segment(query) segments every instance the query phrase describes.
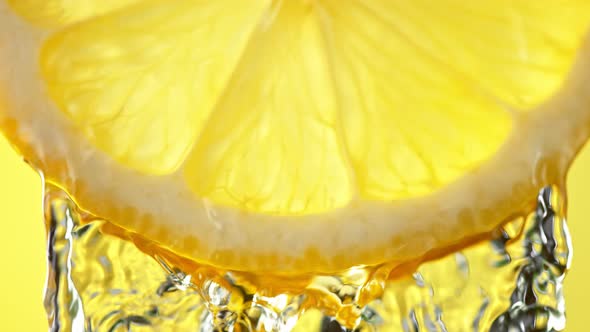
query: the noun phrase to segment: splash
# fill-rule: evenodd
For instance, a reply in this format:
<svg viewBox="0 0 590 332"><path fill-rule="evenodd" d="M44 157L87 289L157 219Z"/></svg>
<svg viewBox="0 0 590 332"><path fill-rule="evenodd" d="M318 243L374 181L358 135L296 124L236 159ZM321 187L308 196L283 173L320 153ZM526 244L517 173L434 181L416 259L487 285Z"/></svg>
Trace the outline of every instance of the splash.
<svg viewBox="0 0 590 332"><path fill-rule="evenodd" d="M571 260L571 245L565 217L563 194L555 187L545 187L538 194L537 207L494 231L492 239L449 253L435 260L426 262L409 262L401 271L399 265L387 264L371 267L359 266L335 275L259 276L233 271L224 271L196 264L179 266L169 259L170 255L146 254L129 239L112 235L111 224L80 211L69 197L59 189L48 186L45 200L49 266L46 294L46 308L54 331L325 331L442 331L559 331L565 329L565 306L562 290L562 282Z"/></svg>

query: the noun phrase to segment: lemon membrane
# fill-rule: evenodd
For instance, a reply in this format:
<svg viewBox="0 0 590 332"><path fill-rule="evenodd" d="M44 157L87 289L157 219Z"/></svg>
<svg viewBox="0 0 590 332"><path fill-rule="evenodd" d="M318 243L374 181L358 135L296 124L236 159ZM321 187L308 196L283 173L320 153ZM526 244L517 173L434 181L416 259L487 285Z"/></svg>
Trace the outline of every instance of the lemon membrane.
<svg viewBox="0 0 590 332"><path fill-rule="evenodd" d="M566 7L557 3L493 1L471 3L453 0L436 3L391 1L238 1L140 0L121 3L84 1L70 7L67 1L0 1L0 125L22 154L52 182L65 189L81 207L195 261L235 270L289 272L326 272L393 261L403 262L484 234L535 204L534 196L544 185L562 185L567 167L588 135L590 127L590 44L587 37L590 21L590 3L572 0Z"/></svg>

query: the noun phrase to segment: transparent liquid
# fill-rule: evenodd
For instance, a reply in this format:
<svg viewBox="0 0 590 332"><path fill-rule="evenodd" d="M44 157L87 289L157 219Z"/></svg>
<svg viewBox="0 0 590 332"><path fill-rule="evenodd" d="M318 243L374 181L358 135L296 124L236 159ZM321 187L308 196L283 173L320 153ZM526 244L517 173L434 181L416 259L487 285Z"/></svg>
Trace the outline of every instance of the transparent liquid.
<svg viewBox="0 0 590 332"><path fill-rule="evenodd" d="M419 260L401 265L386 264L373 267L355 267L336 275L272 276L220 270L191 262L145 241L128 235L110 223L80 212L72 201L59 189L48 186L45 199L49 265L45 303L54 331L391 331L559 331L565 328L565 309L561 284L571 257L571 246L565 218L564 197L555 187L540 190L536 207L495 231L492 239L480 242L462 249L438 254L439 258L425 262Z"/></svg>

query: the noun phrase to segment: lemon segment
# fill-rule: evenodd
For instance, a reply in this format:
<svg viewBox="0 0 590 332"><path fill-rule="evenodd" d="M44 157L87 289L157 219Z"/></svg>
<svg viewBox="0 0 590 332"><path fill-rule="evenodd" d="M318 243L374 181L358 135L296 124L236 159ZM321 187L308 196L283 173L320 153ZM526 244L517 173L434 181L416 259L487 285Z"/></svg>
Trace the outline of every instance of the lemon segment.
<svg viewBox="0 0 590 332"><path fill-rule="evenodd" d="M446 3L389 1L353 1L341 2L327 1L323 3L322 27L331 50L330 60L333 67L347 140L362 196L369 199L394 200L424 195L450 183L491 157L506 139L519 112L530 110L549 98L558 90L573 62L575 51L588 27L590 7L585 0L565 9L562 5L536 2L511 3L450 1ZM544 31L543 25L548 24L556 29ZM567 32L553 32L566 27Z"/></svg>
<svg viewBox="0 0 590 332"><path fill-rule="evenodd" d="M341 144L343 134L339 125L331 78L326 61L321 33L312 7L300 1L275 2L267 14L268 21L263 20L253 35L229 83L209 119L185 167L186 181L200 197L205 197L218 204L270 214L309 214L346 206L353 194L353 185L347 169L347 160Z"/></svg>
<svg viewBox="0 0 590 332"><path fill-rule="evenodd" d="M571 67L577 50L590 25L590 2L583 0L559 1L470 1L454 0L433 2L427 0L409 1L351 1L322 1L327 10L326 23L334 22L329 27L335 36L343 38L348 37L344 32L349 32L359 37L365 37L364 43L353 44L348 46L372 61L392 67L397 61L407 65L405 71L391 81L398 81L399 77L407 78L436 76L440 71L452 72L458 83L471 87L469 94L475 92L496 100L500 105L520 111L530 110L545 101L557 91ZM432 92L429 84L417 90L406 88L420 95ZM435 109L445 114L454 108L447 105ZM364 46L376 45L375 52L369 52Z"/></svg>
<svg viewBox="0 0 590 332"><path fill-rule="evenodd" d="M362 197L373 200L396 200L425 195L453 181L491 156L505 140L511 129L513 116L494 98L479 90L477 86L454 68L456 64L452 58L442 61L420 47L419 31L404 31L400 25L406 14L391 1L353 2L346 3L326 2L322 25L329 51L331 63L337 88L347 146L355 169Z"/></svg>
<svg viewBox="0 0 590 332"><path fill-rule="evenodd" d="M139 5L62 30L54 35L45 43L40 57L42 74L50 94L57 105L78 127L81 133L99 148L124 165L147 174L165 174L173 172L183 161L228 79L267 3L261 0L244 2L226 1L202 1L180 0L171 5L169 1L146 1Z"/></svg>

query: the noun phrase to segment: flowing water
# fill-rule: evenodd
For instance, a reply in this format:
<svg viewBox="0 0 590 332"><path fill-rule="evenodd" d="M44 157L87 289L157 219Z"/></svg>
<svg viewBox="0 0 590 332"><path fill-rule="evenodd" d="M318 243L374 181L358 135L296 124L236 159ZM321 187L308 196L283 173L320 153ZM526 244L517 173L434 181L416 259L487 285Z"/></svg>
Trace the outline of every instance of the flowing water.
<svg viewBox="0 0 590 332"><path fill-rule="evenodd" d="M54 331L319 331L450 331L561 331L565 325L565 308L562 290L562 282L571 258L571 245L565 218L565 196L552 186L539 191L536 208L497 229L491 239L440 255L434 260L410 262L401 266L388 264L372 267L354 267L337 275L265 276L219 270L182 259L167 251L118 230L116 226L80 211L65 193L48 184L45 197L45 211L48 234L48 274L45 303Z"/></svg>

